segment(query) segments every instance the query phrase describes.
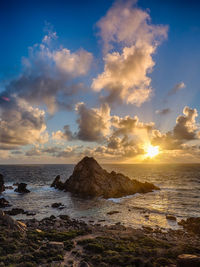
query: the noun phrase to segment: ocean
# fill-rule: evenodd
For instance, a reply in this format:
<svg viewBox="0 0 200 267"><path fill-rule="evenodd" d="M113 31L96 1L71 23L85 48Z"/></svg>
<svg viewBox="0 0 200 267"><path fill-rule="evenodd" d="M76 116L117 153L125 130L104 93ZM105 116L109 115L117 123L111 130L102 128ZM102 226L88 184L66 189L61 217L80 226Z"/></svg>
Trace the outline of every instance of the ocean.
<svg viewBox="0 0 200 267"><path fill-rule="evenodd" d="M151 182L160 187L161 190L145 194L137 194L117 199L105 199L101 198L93 199L83 199L73 196L68 192L62 192L50 187L53 180L59 174L64 182L70 176L73 171L74 165L0 165L0 173L4 174L5 185L11 185L17 182L24 182L28 184L27 188L31 191L31 193L22 195L11 190L7 190L1 194L5 198L12 204L12 208L18 207L36 213L35 218L40 219L52 215L66 214L73 218L95 223L102 221L101 224L113 224L119 222L126 226L131 226L139 228L145 226L177 229L179 227L176 221L170 221L166 219L166 214L175 215L178 221L190 217L196 217L200 216L200 164L109 164L101 165L108 171L114 171L123 173L133 179L136 179L142 182L146 181ZM60 202L64 204L65 208L61 210L52 208L51 203ZM26 215L17 215L16 219L23 219L28 218ZM106 214L111 211L119 211L112 215Z"/></svg>

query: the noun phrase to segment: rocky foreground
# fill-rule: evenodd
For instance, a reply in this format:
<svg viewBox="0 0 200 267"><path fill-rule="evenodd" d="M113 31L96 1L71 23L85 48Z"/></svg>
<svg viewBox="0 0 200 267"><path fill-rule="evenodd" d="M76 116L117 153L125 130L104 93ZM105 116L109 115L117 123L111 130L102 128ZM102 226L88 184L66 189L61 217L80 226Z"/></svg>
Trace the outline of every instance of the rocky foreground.
<svg viewBox="0 0 200 267"><path fill-rule="evenodd" d="M56 188L62 190L68 191L80 197L96 197L113 198L125 196L130 195L137 193L146 193L151 192L154 190L159 190L159 188L151 183L146 182L144 183L132 179L120 173L117 173L113 171L110 173L103 169L97 162L94 158L90 157L84 157L75 167L73 173L64 183L60 180L60 176L58 175L53 182L51 186Z"/></svg>
<svg viewBox="0 0 200 267"><path fill-rule="evenodd" d="M122 226L120 223L112 226L101 226L100 223L94 225L79 221L70 219L67 215L61 215L58 217L52 216L39 221L32 219L26 220L22 222L18 222L1 212L0 217L0 266L20 267L47 266L57 267L60 266L77 266L82 267L93 266L97 267L108 266L127 266L150 267L164 266L195 267L200 266L200 218L193 218L181 222L183 226L183 230L163 232L158 228L154 229L149 228L135 229Z"/></svg>

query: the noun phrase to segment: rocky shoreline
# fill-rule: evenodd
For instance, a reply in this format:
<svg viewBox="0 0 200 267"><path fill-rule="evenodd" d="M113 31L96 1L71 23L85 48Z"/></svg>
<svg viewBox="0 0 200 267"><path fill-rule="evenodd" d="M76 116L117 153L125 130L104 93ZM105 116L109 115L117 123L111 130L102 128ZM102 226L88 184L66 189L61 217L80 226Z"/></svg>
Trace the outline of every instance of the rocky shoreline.
<svg viewBox="0 0 200 267"><path fill-rule="evenodd" d="M9 222L5 219L3 221L3 215L0 215L0 266L20 267L31 266L78 266L82 267L91 266L144 266L148 267L153 266L186 266L191 267L200 266L200 218L195 218L182 221L183 229L179 230L175 230L163 231L159 228L153 229L149 227L144 227L141 229L136 229L124 226L119 223L110 226L98 224L91 224L69 218L67 215L60 215L59 217L51 216L43 219L39 221L35 219L28 219L18 222L13 219L9 216L5 215ZM19 228L13 226L20 224ZM10 218L12 222L10 225Z"/></svg>

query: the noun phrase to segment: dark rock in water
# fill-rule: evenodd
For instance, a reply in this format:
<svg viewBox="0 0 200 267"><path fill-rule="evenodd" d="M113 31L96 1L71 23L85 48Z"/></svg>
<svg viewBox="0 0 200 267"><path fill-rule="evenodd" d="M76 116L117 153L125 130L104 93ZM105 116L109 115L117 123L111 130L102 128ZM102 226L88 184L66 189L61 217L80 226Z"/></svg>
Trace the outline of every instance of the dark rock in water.
<svg viewBox="0 0 200 267"><path fill-rule="evenodd" d="M1 194L4 190L5 192L4 178L2 174L0 174L0 192Z"/></svg>
<svg viewBox="0 0 200 267"><path fill-rule="evenodd" d="M190 254L181 254L183 255L179 255L177 261L177 266L180 267L199 267L200 265L200 256L198 256Z"/></svg>
<svg viewBox="0 0 200 267"><path fill-rule="evenodd" d="M18 189L17 187L14 191L16 192L23 193L31 193L29 192L31 191L26 188L27 184L25 183L20 183L19 185L18 183Z"/></svg>
<svg viewBox="0 0 200 267"><path fill-rule="evenodd" d="M4 198L0 198L0 208L10 207L11 206L9 202L10 201L8 201Z"/></svg>
<svg viewBox="0 0 200 267"><path fill-rule="evenodd" d="M51 187L53 187L60 190L64 190L65 188L64 189L64 184L60 179L60 175L57 175L52 184L51 183Z"/></svg>
<svg viewBox="0 0 200 267"><path fill-rule="evenodd" d="M63 209L64 207L65 206L61 203L54 203L50 206L53 208Z"/></svg>
<svg viewBox="0 0 200 267"><path fill-rule="evenodd" d="M84 157L75 167L73 173L65 183L60 182L60 177L57 176L52 185L56 188L70 192L81 197L99 197L101 196L105 198L120 197L137 193L144 193L151 192L154 190L159 190L159 188L151 183L147 182L143 183L136 180L132 180L128 177L120 173L113 172L109 173L100 166L94 158L90 157Z"/></svg>
<svg viewBox="0 0 200 267"><path fill-rule="evenodd" d="M25 211L23 209L19 208L14 208L11 210L5 211L6 214L13 216L15 216L19 214L25 214Z"/></svg>
<svg viewBox="0 0 200 267"><path fill-rule="evenodd" d="M10 190L15 189L11 186L5 186L5 189L9 189Z"/></svg>
<svg viewBox="0 0 200 267"><path fill-rule="evenodd" d="M18 183L13 183L13 186L18 186L20 184Z"/></svg>

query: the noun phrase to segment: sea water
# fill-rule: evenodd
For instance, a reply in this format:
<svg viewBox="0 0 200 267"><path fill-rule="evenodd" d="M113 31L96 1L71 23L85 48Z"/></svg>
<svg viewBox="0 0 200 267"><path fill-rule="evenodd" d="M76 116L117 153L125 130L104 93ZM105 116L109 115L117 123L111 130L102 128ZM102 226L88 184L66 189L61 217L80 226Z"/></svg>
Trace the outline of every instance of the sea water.
<svg viewBox="0 0 200 267"><path fill-rule="evenodd" d="M24 182L28 184L27 188L32 192L28 194L20 194L13 191L15 190L7 190L1 194L12 204L12 208L18 207L36 213L35 218L40 219L52 215L66 214L73 218L96 223L100 220L106 220L101 224L113 224L117 222L127 226L140 227L145 226L177 229L178 225L176 221L170 221L165 218L167 214L174 215L178 221L190 217L196 217L200 216L200 164L134 164L130 165L124 164L108 164L102 166L108 171L114 171L123 173L133 179L136 179L142 182L147 181L159 186L161 190L145 194L137 194L121 198L112 198L107 200L102 198L90 199L83 199L73 196L68 192L60 191L50 187L51 183L57 175L61 175L62 180L65 181L73 172L74 165L65 164L67 165L0 165L0 173L4 174L5 185L11 185L17 182ZM55 202L61 202L66 207L61 210L50 207ZM16 219L26 219L27 215L17 215ZM106 214L111 211L119 211L112 215Z"/></svg>

